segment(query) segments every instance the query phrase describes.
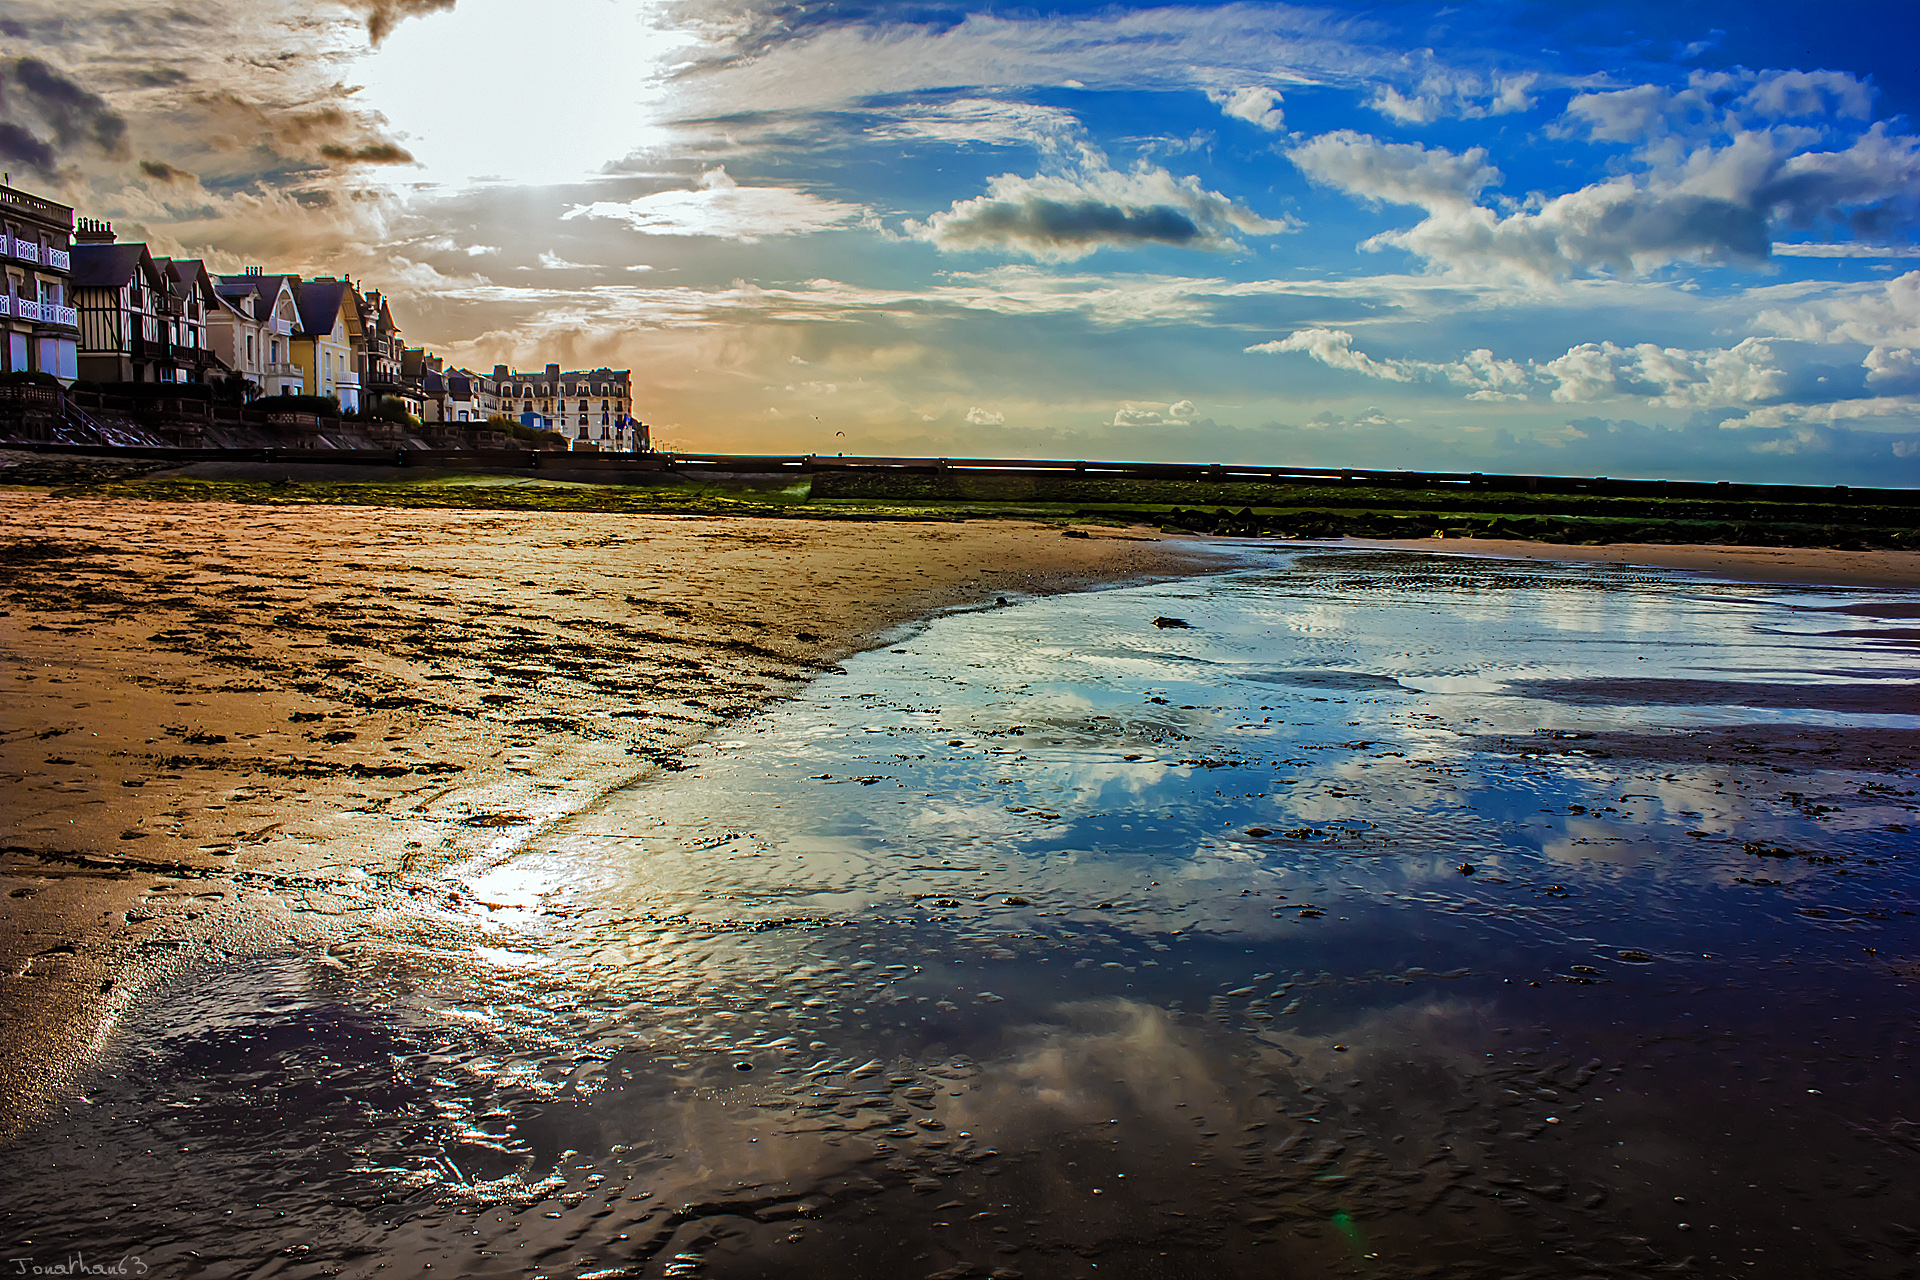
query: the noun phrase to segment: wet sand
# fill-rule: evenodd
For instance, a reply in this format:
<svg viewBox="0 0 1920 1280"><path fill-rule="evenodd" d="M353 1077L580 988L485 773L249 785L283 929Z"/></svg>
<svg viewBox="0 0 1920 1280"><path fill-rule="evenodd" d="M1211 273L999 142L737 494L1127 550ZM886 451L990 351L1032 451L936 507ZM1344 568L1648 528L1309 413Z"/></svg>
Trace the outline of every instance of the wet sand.
<svg viewBox="0 0 1920 1280"><path fill-rule="evenodd" d="M8 710L0 750L7 800L0 858L0 1135L14 1131L79 1068L147 984L275 939L322 940L393 904L447 892L438 871L520 839L613 789L675 764L682 748L918 619L1016 594L1042 594L1191 573L1221 562L1212 549L1145 530L1090 529L1084 538L1034 522L846 523L580 514L190 505L57 497L0 491L0 680Z"/></svg>
<svg viewBox="0 0 1920 1280"><path fill-rule="evenodd" d="M1791 585L1821 585L1908 588L1920 586L1920 552L1895 550L1848 551L1822 548L1780 548L1646 543L1587 546L1504 539L1437 538L1404 540L1346 539L1338 545L1383 548L1517 560L1651 566L1710 574L1737 581Z"/></svg>

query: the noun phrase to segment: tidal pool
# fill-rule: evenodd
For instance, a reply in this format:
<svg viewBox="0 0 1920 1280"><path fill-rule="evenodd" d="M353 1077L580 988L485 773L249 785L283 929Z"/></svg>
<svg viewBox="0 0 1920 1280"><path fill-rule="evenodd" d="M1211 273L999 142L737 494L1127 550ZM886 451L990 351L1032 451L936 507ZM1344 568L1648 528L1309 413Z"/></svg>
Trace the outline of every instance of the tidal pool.
<svg viewBox="0 0 1920 1280"><path fill-rule="evenodd" d="M325 953L266 954L203 971L153 996L125 1025L83 1097L8 1152L7 1256L137 1255L154 1275L831 1276L838 1277L1912 1275L1920 1254L1920 1106L1914 761L1920 754L1911 594L1749 586L1660 571L1297 548L1250 550L1248 569L1197 580L1037 600L939 619L697 751L687 769L620 792L465 869L440 908L405 913Z"/></svg>

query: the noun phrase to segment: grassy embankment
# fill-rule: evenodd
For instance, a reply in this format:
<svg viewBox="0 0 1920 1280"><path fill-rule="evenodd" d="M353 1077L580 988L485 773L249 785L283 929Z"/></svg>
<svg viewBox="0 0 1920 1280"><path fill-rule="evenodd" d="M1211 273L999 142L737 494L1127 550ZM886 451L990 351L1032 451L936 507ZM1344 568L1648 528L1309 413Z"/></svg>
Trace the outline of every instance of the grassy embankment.
<svg viewBox="0 0 1920 1280"><path fill-rule="evenodd" d="M737 479L687 477L643 485L578 484L507 476L461 476L358 482L243 481L164 478L114 480L63 489L65 493L185 501L225 501L282 505L358 505L859 519L963 519L1001 516L1111 523L1146 523L1219 535L1312 538L1486 537L1590 545L1621 542L1841 548L1920 548L1920 506L1877 503L1810 491L1807 501L1672 498L1448 488L1372 488L1360 486L1072 476L825 472L807 478Z"/></svg>

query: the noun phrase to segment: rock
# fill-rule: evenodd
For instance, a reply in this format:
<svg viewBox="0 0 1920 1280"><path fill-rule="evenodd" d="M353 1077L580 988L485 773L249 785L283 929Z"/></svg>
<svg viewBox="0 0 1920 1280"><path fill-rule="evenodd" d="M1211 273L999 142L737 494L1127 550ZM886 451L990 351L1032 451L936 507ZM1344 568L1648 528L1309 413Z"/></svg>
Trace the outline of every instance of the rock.
<svg viewBox="0 0 1920 1280"><path fill-rule="evenodd" d="M1245 829L1244 834L1250 837L1259 838L1270 836L1273 833L1268 829L1257 827L1252 827Z"/></svg>
<svg viewBox="0 0 1920 1280"><path fill-rule="evenodd" d="M1161 629L1187 629L1191 625L1183 619L1157 616L1152 621L1153 625Z"/></svg>
<svg viewBox="0 0 1920 1280"><path fill-rule="evenodd" d="M1010 895L1003 899L1004 905L1015 906L1025 906L1030 905L1029 900L1022 896L1016 895Z"/></svg>
<svg viewBox="0 0 1920 1280"><path fill-rule="evenodd" d="M1472 864L1463 862L1457 868L1458 872L1463 875L1470 875L1474 874L1476 869Z"/></svg>

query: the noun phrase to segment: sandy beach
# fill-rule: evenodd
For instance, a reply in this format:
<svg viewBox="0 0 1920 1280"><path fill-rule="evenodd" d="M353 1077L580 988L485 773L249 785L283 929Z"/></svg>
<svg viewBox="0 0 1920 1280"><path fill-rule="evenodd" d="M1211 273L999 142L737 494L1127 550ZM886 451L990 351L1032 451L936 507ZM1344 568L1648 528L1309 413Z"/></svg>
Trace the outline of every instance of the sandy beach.
<svg viewBox="0 0 1920 1280"><path fill-rule="evenodd" d="M10 1131L89 1056L90 1047L148 981L277 935L321 943L361 913L436 890L436 872L662 768L713 727L759 708L916 619L1013 596L1191 573L1219 560L1207 547L1142 529L1082 531L1022 522L867 523L123 502L0 493L0 559L7 715L0 766L7 788L0 896L0 1110Z"/></svg>
<svg viewBox="0 0 1920 1280"><path fill-rule="evenodd" d="M23 490L0 495L8 717L0 761L9 793L2 850L0 1091L10 1129L79 1065L147 982L275 935L323 941L363 912L439 891L437 873L675 762L685 746L916 620L1015 593L1041 594L1201 571L1223 560L1208 543L1153 532L1002 521L899 523L178 504L54 497ZM1910 587L1920 583L1920 554L1666 546L1571 547L1478 540L1341 544L1523 559L1651 564L1761 581Z"/></svg>
<svg viewBox="0 0 1920 1280"><path fill-rule="evenodd" d="M0 492L7 723L0 1125L20 1172L8 1222L23 1251L128 1250L156 1267L242 1275L284 1255L296 1274L523 1274L531 1257L652 1274L766 1275L763 1259L865 1260L862 1276L988 1274L981 1257L1055 1275L1119 1249L1246 1260L1255 1275L1278 1246L1339 1275L1350 1253L1323 1225L1341 1204L1395 1257L1477 1258L1540 1213L1599 1255L1649 1221L1645 1259L1684 1259L1691 1234L1660 1216L1715 1181L1736 1122L1764 1099L1795 1151L1843 1129L1787 1113L1798 1098L1839 1097L1861 1115L1904 1114L1897 1053L1876 1094L1846 1073L1903 1015L1914 761L1906 620L1919 573L1904 554L1457 542L1292 544L1291 572L1188 584L1178 578L1250 562L1244 545L1109 526L164 502ZM1721 1095L1723 1041L1688 1038L1702 1014L1749 1037L1753 1098ZM1431 693L1375 672L1451 672L1498 648L1499 688ZM1619 572L1621 563L1856 591L1841 601ZM1762 1037L1782 1002L1819 1033L1806 1049ZM1879 1214L1905 1214L1896 1134ZM1793 1176L1757 1149L1740 1155L1756 1185ZM1003 1222L996 1214L1067 1195L1074 1211ZM1782 1226L1758 1247L1829 1257Z"/></svg>

